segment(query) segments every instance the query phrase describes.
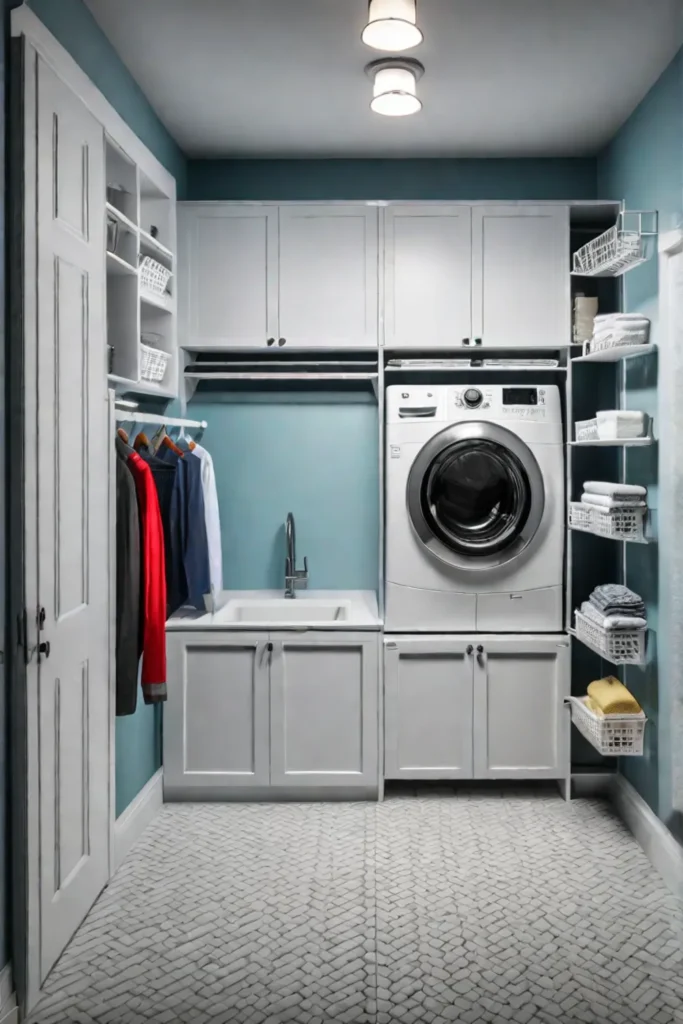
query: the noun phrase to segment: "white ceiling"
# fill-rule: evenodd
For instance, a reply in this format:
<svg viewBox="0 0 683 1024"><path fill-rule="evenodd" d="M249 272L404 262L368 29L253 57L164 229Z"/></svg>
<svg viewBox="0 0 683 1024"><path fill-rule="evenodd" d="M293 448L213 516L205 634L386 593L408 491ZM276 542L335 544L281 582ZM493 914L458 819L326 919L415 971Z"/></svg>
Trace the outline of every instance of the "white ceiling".
<svg viewBox="0 0 683 1024"><path fill-rule="evenodd" d="M336 157L405 156L415 157L577 155L594 152L607 142L651 86L681 45L682 0L418 0L418 18L425 35L425 43L412 52L427 68L419 87L424 110L412 118L386 119L369 111L371 84L362 71L366 63L379 55L359 42L367 11L367 0L85 0L174 138L192 156Z"/></svg>

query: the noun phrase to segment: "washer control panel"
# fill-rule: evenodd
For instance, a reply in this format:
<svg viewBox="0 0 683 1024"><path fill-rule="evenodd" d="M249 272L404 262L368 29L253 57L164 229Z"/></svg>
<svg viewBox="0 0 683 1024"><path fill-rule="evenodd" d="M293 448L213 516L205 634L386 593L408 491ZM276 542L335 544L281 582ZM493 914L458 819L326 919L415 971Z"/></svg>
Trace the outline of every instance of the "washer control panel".
<svg viewBox="0 0 683 1024"><path fill-rule="evenodd" d="M502 420L507 419L544 421L549 418L551 422L560 422L561 411L557 386L543 387L515 386L496 385L496 386L479 386L458 387L451 389L449 407L460 412L489 410Z"/></svg>
<svg viewBox="0 0 683 1024"><path fill-rule="evenodd" d="M482 383L480 379L477 383L465 385L391 385L386 390L386 423L429 421L437 423L455 423L468 418L500 422L510 421L540 423L562 427L562 407L558 385L507 385Z"/></svg>

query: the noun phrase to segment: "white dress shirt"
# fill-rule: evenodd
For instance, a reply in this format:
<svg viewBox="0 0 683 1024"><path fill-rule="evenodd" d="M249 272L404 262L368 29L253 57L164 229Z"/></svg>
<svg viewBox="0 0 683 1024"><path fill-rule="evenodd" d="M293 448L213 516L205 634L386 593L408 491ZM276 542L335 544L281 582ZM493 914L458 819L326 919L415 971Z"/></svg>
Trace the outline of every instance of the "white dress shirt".
<svg viewBox="0 0 683 1024"><path fill-rule="evenodd" d="M223 589L222 548L219 507L213 461L211 455L198 443L191 452L201 460L201 476L205 510L205 516L209 558L211 586L217 593Z"/></svg>

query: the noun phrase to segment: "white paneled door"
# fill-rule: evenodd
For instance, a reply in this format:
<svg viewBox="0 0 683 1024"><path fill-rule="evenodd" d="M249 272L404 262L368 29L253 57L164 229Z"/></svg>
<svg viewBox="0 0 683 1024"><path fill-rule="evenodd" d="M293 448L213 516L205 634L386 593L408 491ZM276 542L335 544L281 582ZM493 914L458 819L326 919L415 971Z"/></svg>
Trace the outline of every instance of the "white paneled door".
<svg viewBox="0 0 683 1024"><path fill-rule="evenodd" d="M37 342L27 334L26 360L36 359L37 439L33 453L27 451L27 475L35 473L36 509L27 506L27 547L31 547L32 512L37 512L37 589L40 650L32 651L29 675L29 759L39 776L39 825L40 977L43 981L108 879L109 794L108 521L107 470L108 462L104 314L104 144L102 127L40 57L37 62L36 210L37 214ZM35 436L35 426L27 423L27 436ZM37 689L30 685L37 665ZM27 282L36 269L26 265ZM39 840L30 833L28 847Z"/></svg>

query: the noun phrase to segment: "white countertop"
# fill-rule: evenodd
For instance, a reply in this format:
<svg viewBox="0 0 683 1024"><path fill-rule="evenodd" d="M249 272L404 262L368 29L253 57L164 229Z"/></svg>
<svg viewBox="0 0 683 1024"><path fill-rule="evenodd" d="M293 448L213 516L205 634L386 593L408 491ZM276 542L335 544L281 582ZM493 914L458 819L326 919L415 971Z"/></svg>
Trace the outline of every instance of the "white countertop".
<svg viewBox="0 0 683 1024"><path fill-rule="evenodd" d="M171 617L166 624L166 630L303 630L308 629L331 630L378 630L383 625L379 617L376 594L371 591L298 590L295 598L285 599L283 590L244 591L222 591L216 601L217 609L215 613L182 609Z"/></svg>

